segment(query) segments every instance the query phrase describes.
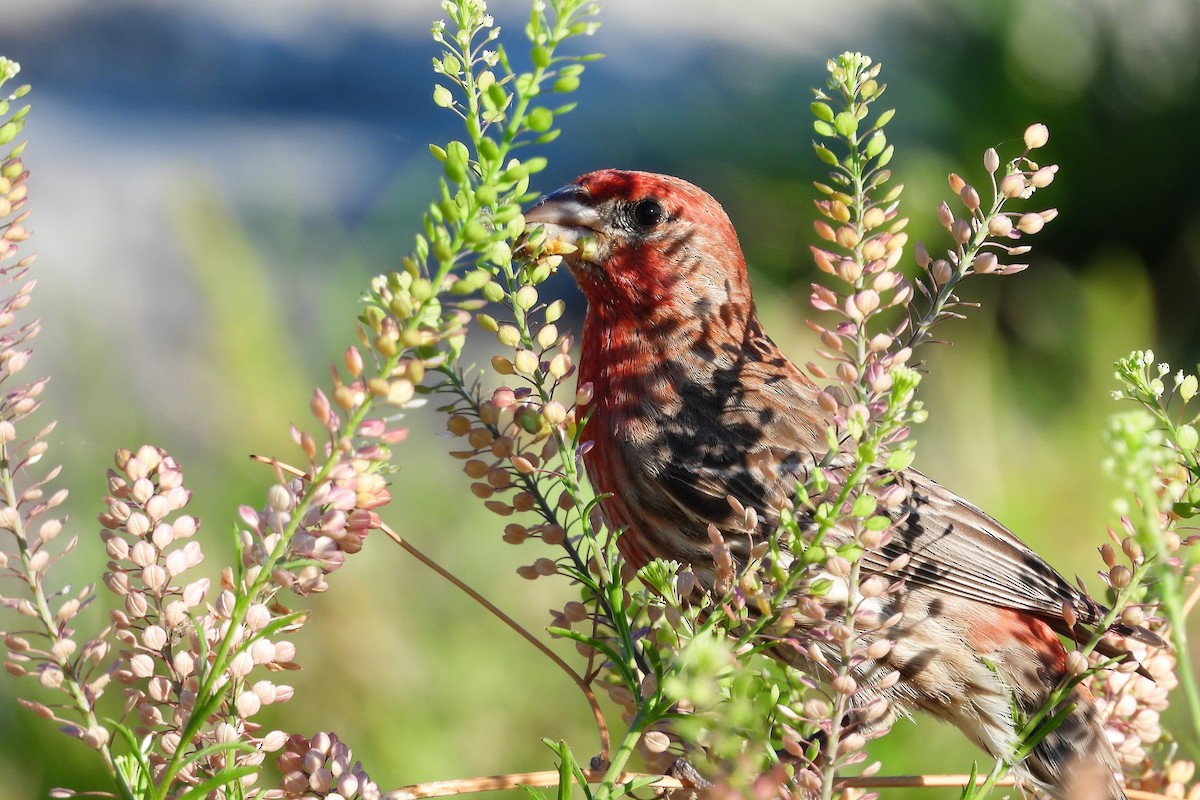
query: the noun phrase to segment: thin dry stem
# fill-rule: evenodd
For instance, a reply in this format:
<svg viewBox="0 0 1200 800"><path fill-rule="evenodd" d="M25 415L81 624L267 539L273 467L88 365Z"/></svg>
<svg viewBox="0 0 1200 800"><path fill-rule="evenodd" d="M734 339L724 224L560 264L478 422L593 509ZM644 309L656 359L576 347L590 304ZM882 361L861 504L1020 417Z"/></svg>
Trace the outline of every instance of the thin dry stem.
<svg viewBox="0 0 1200 800"><path fill-rule="evenodd" d="M384 794L384 800L418 800L422 798L442 797L481 792L515 789L522 787L547 787L560 785L561 774L556 770L500 775L431 782L402 787ZM621 773L616 779L616 783L627 783L634 780L651 779L649 786L658 789L676 789L685 788L679 780L666 776L642 773ZM582 773L588 783L602 783L606 777L605 771L586 770Z"/></svg>
<svg viewBox="0 0 1200 800"><path fill-rule="evenodd" d="M940 788L963 788L973 781L969 774L930 774L922 775L875 776L839 778L837 788L908 788L917 787ZM995 782L997 787L1015 785L1015 781L1011 776ZM975 786L983 784L987 780L987 775L977 775L974 779Z"/></svg>
<svg viewBox="0 0 1200 800"><path fill-rule="evenodd" d="M379 527L383 532L404 550L465 593L529 642L563 670L576 684L584 694L595 719L601 740L601 756L605 761L609 761L610 741L607 726L595 695L591 689L589 682L540 640L482 595L396 533L385 523Z"/></svg>

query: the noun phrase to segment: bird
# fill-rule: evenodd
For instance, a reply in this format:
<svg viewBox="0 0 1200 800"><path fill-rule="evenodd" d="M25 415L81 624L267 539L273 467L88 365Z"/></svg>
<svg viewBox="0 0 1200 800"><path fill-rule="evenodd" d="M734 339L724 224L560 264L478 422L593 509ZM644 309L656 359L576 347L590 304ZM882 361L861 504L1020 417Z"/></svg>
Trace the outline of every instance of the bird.
<svg viewBox="0 0 1200 800"><path fill-rule="evenodd" d="M674 560L711 579L714 571L714 527L731 552L744 559L752 541L764 541L828 444L831 416L819 406L820 389L770 338L758 320L744 257L733 224L716 198L679 177L605 168L589 173L544 197L525 213L526 225L567 246L557 248L587 301L578 362L578 383L592 387L582 439L589 444L582 459L623 558L637 569L654 559ZM894 714L921 711L954 725L992 757L1014 761L1018 719L1038 711L1067 670L1068 654L1059 636L1086 641L1107 610L1060 574L998 521L910 466L893 477L907 495L887 544L863 556L863 570L883 571L901 555L906 561L880 615L902 614L900 622L883 634L893 641L887 655L860 670L859 702L886 697ZM1120 760L1105 734L1096 701L1080 684L1057 710L1066 710L1061 723L1014 768L1023 782L1056 797L1067 796L1070 774L1099 776L1093 798L1122 799ZM812 668L793 648L775 647L773 655ZM1122 629L1149 642L1162 642L1148 629ZM891 670L900 675L893 685L873 686ZM756 509L750 531L738 507ZM1106 643L1097 649L1119 657L1124 652Z"/></svg>

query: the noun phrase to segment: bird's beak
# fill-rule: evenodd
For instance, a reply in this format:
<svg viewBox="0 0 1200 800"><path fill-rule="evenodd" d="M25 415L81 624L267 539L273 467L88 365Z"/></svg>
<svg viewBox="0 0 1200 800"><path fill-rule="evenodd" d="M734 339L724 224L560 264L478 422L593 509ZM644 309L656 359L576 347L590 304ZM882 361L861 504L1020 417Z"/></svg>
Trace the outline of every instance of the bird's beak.
<svg viewBox="0 0 1200 800"><path fill-rule="evenodd" d="M588 260L588 253L594 252L596 241L602 231L602 220L592 201L591 194L582 186L571 184L550 193L523 215L529 227L540 227L545 233L544 244L547 252L562 254L571 260Z"/></svg>

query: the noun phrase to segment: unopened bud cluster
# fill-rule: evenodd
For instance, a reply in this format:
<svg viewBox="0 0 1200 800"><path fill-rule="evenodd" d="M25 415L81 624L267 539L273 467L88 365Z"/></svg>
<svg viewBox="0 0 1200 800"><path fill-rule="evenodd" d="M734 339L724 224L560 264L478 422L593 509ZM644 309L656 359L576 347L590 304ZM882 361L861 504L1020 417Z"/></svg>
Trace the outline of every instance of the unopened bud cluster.
<svg viewBox="0 0 1200 800"><path fill-rule="evenodd" d="M1086 684L1099 703L1109 738L1114 744L1130 779L1140 776L1140 788L1152 789L1154 774L1148 754L1162 738L1160 715L1168 708L1170 692L1178 685L1175 656L1166 650L1148 648L1145 644L1128 637L1114 637L1111 643L1132 655L1132 663L1138 664L1149 674L1148 678L1128 668L1099 670L1089 676Z"/></svg>
<svg viewBox="0 0 1200 800"><path fill-rule="evenodd" d="M1196 375L1173 369L1168 363L1157 360L1152 350L1138 350L1117 362L1115 376L1123 388L1113 393L1116 400L1133 400L1140 407L1114 414L1110 419L1106 437L1110 455L1105 464L1106 470L1127 492L1144 501L1151 494L1160 513L1160 533L1166 553L1173 555L1186 543L1195 539L1182 540L1173 523L1200 510L1200 481L1189 466L1200 462L1200 415L1191 404L1200 385ZM1120 502L1117 511L1124 513L1133 511L1127 502Z"/></svg>
<svg viewBox="0 0 1200 800"><path fill-rule="evenodd" d="M326 479L313 488L307 476L275 485L269 490L266 505L258 511L245 505L239 510L241 519L248 526L240 531L244 565L250 571L247 586L258 580L257 571L267 564L271 565L271 583L302 595L326 591L329 587L324 577L344 565L345 557L361 551L367 533L382 525L376 509L390 501L391 495L384 477L379 472L381 451L372 444L340 459L328 471Z"/></svg>
<svg viewBox="0 0 1200 800"><path fill-rule="evenodd" d="M111 683L112 648L104 633L84 640L74 628L80 611L95 600L94 584L75 591L68 587L52 589L51 571L59 560L76 548L78 536L62 536L65 520L54 515L67 497L67 490L50 486L60 470L41 463L49 448L44 438L56 427L52 420L27 431L31 415L39 409L47 378L23 382L32 353L31 342L42 329L38 320L20 321L18 316L29 306L36 281L29 276L36 255L20 255L31 233L27 226L28 174L21 157L24 141L0 157L0 345L0 448L3 452L0 493L7 499L0 506L0 576L3 587L0 605L16 613L16 630L0 632L7 654L3 665L9 675L34 678L44 689L62 691L62 702L51 705L21 699L22 705L58 725L59 729L90 747L106 750L111 735L96 714L96 703ZM0 102L0 113L7 117L0 125L0 146L8 146L22 130L28 106L9 114L9 102L28 93L29 86L21 86ZM18 72L19 64L0 58L0 85Z"/></svg>
<svg viewBox="0 0 1200 800"><path fill-rule="evenodd" d="M0 218L8 217L15 212L18 216L0 222L0 261L10 259L18 254L18 246L32 235L26 226L30 211L21 209L26 205L28 191L27 182L28 174L20 157L11 156L0 161Z"/></svg>
<svg viewBox="0 0 1200 800"><path fill-rule="evenodd" d="M575 368L570 353L570 340L561 334L556 323L565 309L561 300L541 307L536 287L528 284L516 286L506 298L513 313L512 322L502 322L487 314L479 314L479 325L512 353L492 357L492 370L504 379L521 381L517 386L500 386L487 396L479 391L462 393L447 422L448 432L467 445L450 453L464 462L464 471L472 481L470 489L492 512L504 517L534 511L543 521L532 525L515 521L505 526L504 540L517 545L532 537L558 547L566 542L564 518L575 506L573 496L558 467L577 432L577 408L591 399L587 389L581 389L569 405L556 399L560 385L574 374ZM558 572L555 560L543 557L517 571L528 580ZM535 326L535 319L541 317L541 327Z"/></svg>
<svg viewBox="0 0 1200 800"><path fill-rule="evenodd" d="M149 446L117 453L116 470L110 470L107 511L100 516L102 538L110 559L103 583L121 600L121 607L112 612L113 636L120 648L113 678L121 684L134 735L154 743L146 756L156 782L179 748L184 748L185 763L174 779L185 785L196 785L232 766L258 766L266 753L283 745L284 736L278 732L260 735L258 726L250 720L264 706L289 700L293 688L263 679L251 681L249 674L259 665L270 670L294 668L295 647L289 642L265 637L261 632L276 616L263 601L250 606L244 615L238 616L235 580L229 567L222 572L219 593L212 598L209 578L188 575L204 558L195 535L200 523L195 517L180 513L191 497L176 461L164 452ZM197 710L202 678L214 669L223 673L219 683L230 686L229 700L214 711L190 741L181 736ZM220 665L215 660L224 640L228 640L232 658ZM252 785L258 776L254 772L241 779L243 788ZM240 748L213 748L234 743L249 746Z"/></svg>
<svg viewBox="0 0 1200 800"><path fill-rule="evenodd" d="M1039 212L1007 212L1002 209L1009 200L1030 198L1035 191L1051 184L1058 169L1056 165L1041 166L1028 156L1031 150L1044 145L1048 138L1045 125L1034 124L1025 133L1026 151L1006 164L1002 175L998 152L991 147L985 152L984 165L992 184L992 195L987 206L983 204L978 190L953 172L947 180L965 214L960 216L944 201L937 209L938 221L951 235L955 247L942 258L932 258L921 244L917 248L917 262L927 271L926 294L933 294L969 274L1012 274L1027 269L1027 264L1003 264L998 255L1019 256L1029 252L1029 246L1011 244L1022 236L1036 234L1058 214L1055 209Z"/></svg>
<svg viewBox="0 0 1200 800"><path fill-rule="evenodd" d="M813 222L818 235L826 244L811 249L818 268L829 276L835 287L813 284L810 300L815 309L835 315L836 324L807 323L820 337L822 348L817 352L832 364L832 370L811 362L807 368L820 380L834 378L841 387L823 398L825 406L843 418L879 413L879 398L889 390L891 369L905 364L911 352L896 342L901 330L870 332L874 318L891 308L908 306L914 290L898 269L908 239L906 218L899 216L900 184L885 193L883 187L892 176L887 167L894 152L883 131L894 112L879 113L870 129L862 130L872 106L887 89L876 81L881 66L858 54L846 54L830 63L830 94L819 90L812 108L817 118L813 125L817 133L851 152L840 158L823 144L816 144L818 157L833 167L829 183L814 184L824 198L815 202L822 219Z"/></svg>
<svg viewBox="0 0 1200 800"><path fill-rule="evenodd" d="M929 304L921 311L910 316L911 329L904 340L914 347L928 340L932 325L959 314L954 310L965 306L955 295L955 286L970 274L1015 274L1026 269L1029 264L1007 261L1029 253L1030 247L1020 242L1023 236L1035 234L1058 215L1056 210L1012 212L1004 209L1011 201L1028 199L1038 190L1051 184L1058 169L1056 165L1040 165L1029 156L1032 151L1045 145L1048 140L1048 130L1043 124L1033 124L1024 133L1025 150L1018 156L1002 164L998 152L990 147L984 154L983 163L990 180L990 193L986 196L955 172L948 176L949 189L955 194L955 207L944 201L937 209L937 219L950 236L953 245L941 255L930 253L920 241L914 248L915 259L926 274L916 285Z"/></svg>
<svg viewBox="0 0 1200 800"><path fill-rule="evenodd" d="M267 791L263 796L268 800L316 800L320 798L331 800L381 800L382 794L379 787L366 773L360 762L352 762L352 751L336 734L319 732L310 739L299 734L288 738L284 751L277 760L277 766L282 776L280 788Z"/></svg>

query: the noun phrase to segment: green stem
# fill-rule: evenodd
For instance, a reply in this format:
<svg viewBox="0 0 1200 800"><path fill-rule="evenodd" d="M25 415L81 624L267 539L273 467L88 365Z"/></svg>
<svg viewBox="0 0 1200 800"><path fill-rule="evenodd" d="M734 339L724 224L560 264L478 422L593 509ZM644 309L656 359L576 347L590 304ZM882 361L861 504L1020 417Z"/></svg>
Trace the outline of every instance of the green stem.
<svg viewBox="0 0 1200 800"><path fill-rule="evenodd" d="M837 776L837 764L838 752L842 738L844 720L849 710L850 695L838 693L830 723L830 729L825 746L825 767L822 771L822 800L832 800ZM847 598L844 624L850 631L842 646L842 658L838 668L838 677L848 677L852 671L852 659L856 636L856 612L859 601L858 590L861 566L861 559L855 559L851 564L850 573L847 578Z"/></svg>
<svg viewBox="0 0 1200 800"><path fill-rule="evenodd" d="M637 743L645 730L653 721L648 713L646 705L640 704L636 713L618 747L614 752L608 768L602 781L596 789L593 800L607 800L624 795L624 791L617 792L617 779L625 770L625 766L635 751Z"/></svg>
<svg viewBox="0 0 1200 800"><path fill-rule="evenodd" d="M1166 561L1168 556L1162 537L1158 535L1155 539L1162 568L1156 571L1161 587L1160 604L1170 626L1170 636L1176 658L1176 675L1182 686L1187 705L1192 736L1178 738L1194 757L1200 757L1200 690L1197 686L1188 640L1186 625L1187 621L1182 602L1183 589L1179 574Z"/></svg>
<svg viewBox="0 0 1200 800"><path fill-rule="evenodd" d="M929 338L931 328L942 316L957 286L967 274L967 270L974 261L990 235L989 228L990 221L1000 215L1008 198L999 191L993 174L992 179L994 193L992 206L986 214L974 213L978 226L968 243L960 248L958 265L948 281L940 286L926 311L913 320L912 329L903 346L914 350Z"/></svg>

